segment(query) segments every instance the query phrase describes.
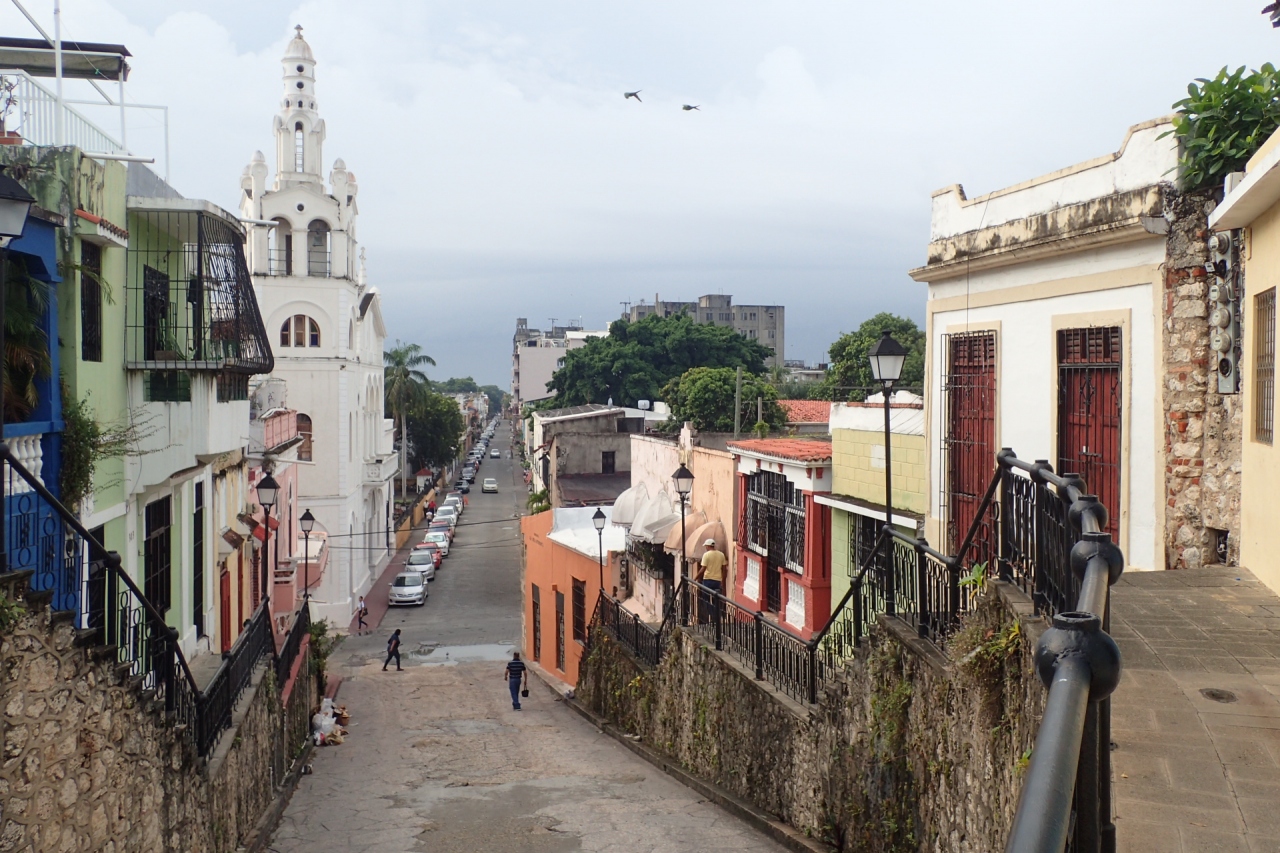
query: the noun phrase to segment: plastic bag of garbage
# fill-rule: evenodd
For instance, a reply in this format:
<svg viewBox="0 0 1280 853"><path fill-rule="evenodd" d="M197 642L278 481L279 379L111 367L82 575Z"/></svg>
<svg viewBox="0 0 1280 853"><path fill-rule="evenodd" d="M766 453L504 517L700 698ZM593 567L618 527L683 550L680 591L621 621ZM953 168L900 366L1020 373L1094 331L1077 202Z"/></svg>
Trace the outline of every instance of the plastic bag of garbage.
<svg viewBox="0 0 1280 853"><path fill-rule="evenodd" d="M312 717L313 731L322 735L327 736L332 732L336 725L336 721L332 713L327 714L323 713L318 713Z"/></svg>

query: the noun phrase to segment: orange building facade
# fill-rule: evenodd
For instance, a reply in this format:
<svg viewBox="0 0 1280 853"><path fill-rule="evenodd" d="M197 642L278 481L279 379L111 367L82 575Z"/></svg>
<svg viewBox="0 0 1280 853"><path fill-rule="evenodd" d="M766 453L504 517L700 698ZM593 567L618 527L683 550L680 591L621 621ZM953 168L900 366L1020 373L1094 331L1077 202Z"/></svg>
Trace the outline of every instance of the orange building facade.
<svg viewBox="0 0 1280 853"><path fill-rule="evenodd" d="M521 519L525 555L523 578L523 652L527 659L537 662L546 672L571 687L576 685L588 631L602 583L606 594L611 594L619 584L618 561L625 548L624 532L609 522L612 507L598 508L607 516L603 532L598 534L591 519L597 507L556 508Z"/></svg>

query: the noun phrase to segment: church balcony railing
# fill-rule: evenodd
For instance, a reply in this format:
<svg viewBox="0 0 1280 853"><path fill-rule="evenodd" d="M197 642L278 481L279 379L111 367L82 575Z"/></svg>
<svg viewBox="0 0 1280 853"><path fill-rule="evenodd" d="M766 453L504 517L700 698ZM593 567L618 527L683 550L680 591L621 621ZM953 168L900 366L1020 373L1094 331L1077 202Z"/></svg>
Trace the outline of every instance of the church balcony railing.
<svg viewBox="0 0 1280 853"><path fill-rule="evenodd" d="M211 371L220 374L219 394L227 399L244 399L244 382L231 377L270 373L275 362L253 290L244 252L244 229L228 213L207 202L182 199L146 199L129 209L129 240L126 294L126 368L147 371L150 384L164 390L174 385L177 391L168 397L182 399L183 374L189 371Z"/></svg>
<svg viewBox="0 0 1280 853"><path fill-rule="evenodd" d="M331 252L326 249L313 248L308 248L307 259L307 275L313 277L331 277Z"/></svg>
<svg viewBox="0 0 1280 853"><path fill-rule="evenodd" d="M294 275L294 265L292 247L272 248L268 250L268 263L267 274L273 276L289 276Z"/></svg>

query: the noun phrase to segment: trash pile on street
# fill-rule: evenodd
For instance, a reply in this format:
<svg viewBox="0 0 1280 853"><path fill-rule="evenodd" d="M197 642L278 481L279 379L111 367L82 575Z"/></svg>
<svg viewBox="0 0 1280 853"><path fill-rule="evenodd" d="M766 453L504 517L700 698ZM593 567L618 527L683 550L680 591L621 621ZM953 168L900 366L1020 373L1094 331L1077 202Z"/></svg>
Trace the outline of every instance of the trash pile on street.
<svg viewBox="0 0 1280 853"><path fill-rule="evenodd" d="M348 733L347 728L350 721L350 716L344 705L335 707L332 698L325 698L322 703L320 711L312 717L313 737L316 746L336 745L343 743Z"/></svg>

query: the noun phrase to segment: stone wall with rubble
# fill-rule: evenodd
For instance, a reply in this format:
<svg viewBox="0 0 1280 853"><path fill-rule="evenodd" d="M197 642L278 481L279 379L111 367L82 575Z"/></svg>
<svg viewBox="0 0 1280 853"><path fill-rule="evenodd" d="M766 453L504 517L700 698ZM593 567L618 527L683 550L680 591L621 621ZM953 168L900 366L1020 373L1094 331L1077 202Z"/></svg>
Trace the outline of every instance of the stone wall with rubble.
<svg viewBox="0 0 1280 853"><path fill-rule="evenodd" d="M1164 552L1166 568L1193 568L1222 561L1216 552L1216 531L1227 531L1227 564L1238 565L1240 520L1241 414L1240 395L1221 395L1217 390L1214 355L1209 345L1207 216L1216 204L1216 194L1208 191L1181 194L1169 187L1166 191L1166 219L1170 220L1164 278L1163 321L1163 383L1165 502Z"/></svg>
<svg viewBox="0 0 1280 853"><path fill-rule="evenodd" d="M236 727L224 734L218 749L207 763L197 755L189 737L166 718L162 704L143 691L107 650L80 645L70 614L50 612L47 595L27 591L25 577L0 578L0 596L24 605L17 620L0 638L0 699L3 757L0 761L0 851L85 851L201 853L232 853L253 828L271 802L291 754L281 747L284 715L273 675L267 667L237 708Z"/></svg>
<svg viewBox="0 0 1280 853"><path fill-rule="evenodd" d="M1043 624L1017 589L996 583L949 646L945 657L899 622L882 621L810 710L751 677L752 673L689 634L675 631L657 668L647 671L607 635L594 642L577 686L577 697L597 714L699 776L842 851L987 853L1002 849L1019 795L1025 760L1042 712L1044 691L1031 666L1030 652Z"/></svg>

